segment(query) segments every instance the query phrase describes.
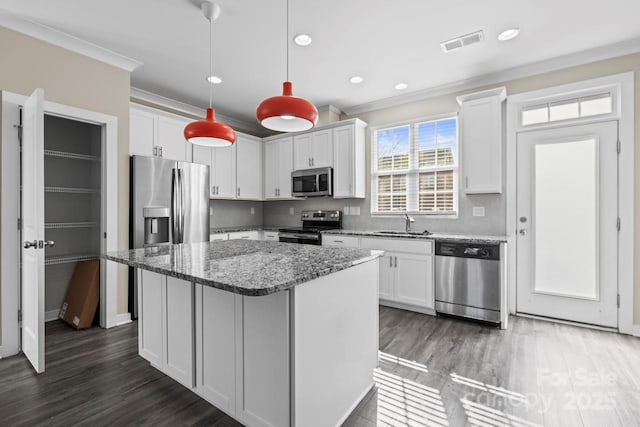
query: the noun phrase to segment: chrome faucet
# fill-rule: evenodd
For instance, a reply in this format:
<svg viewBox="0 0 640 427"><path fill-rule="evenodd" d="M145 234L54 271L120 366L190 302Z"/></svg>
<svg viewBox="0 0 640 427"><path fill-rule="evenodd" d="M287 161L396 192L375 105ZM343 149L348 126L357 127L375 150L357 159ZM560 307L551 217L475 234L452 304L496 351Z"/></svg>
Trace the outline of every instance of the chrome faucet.
<svg viewBox="0 0 640 427"><path fill-rule="evenodd" d="M405 212L405 218L406 216L405 223L405 230L407 233L411 232L411 224L415 222L415 219L407 214Z"/></svg>

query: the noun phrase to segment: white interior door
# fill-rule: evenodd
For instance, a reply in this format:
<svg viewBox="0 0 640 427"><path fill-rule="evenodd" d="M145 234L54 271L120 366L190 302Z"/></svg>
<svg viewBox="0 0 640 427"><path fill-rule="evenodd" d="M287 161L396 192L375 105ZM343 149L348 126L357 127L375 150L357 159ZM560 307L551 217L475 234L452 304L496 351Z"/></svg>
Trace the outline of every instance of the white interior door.
<svg viewBox="0 0 640 427"><path fill-rule="evenodd" d="M44 314L44 178L44 93L42 89L36 89L23 106L22 115L22 165L21 169L22 181L22 263L21 268L22 350L38 374L45 371Z"/></svg>
<svg viewBox="0 0 640 427"><path fill-rule="evenodd" d="M618 290L617 275L618 159L617 149L618 127L617 121L607 122L520 133L517 140L517 210L518 220L517 249L517 312L537 315L609 327L617 327L617 298Z"/></svg>

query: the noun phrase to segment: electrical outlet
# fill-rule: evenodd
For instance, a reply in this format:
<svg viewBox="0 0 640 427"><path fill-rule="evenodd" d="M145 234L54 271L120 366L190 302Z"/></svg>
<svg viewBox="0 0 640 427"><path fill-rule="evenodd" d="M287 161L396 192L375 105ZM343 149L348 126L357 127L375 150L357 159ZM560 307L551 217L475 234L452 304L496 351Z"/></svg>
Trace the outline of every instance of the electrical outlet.
<svg viewBox="0 0 640 427"><path fill-rule="evenodd" d="M295 211L294 213L294 208L292 207L290 207L289 212L290 215L294 215Z"/></svg>
<svg viewBox="0 0 640 427"><path fill-rule="evenodd" d="M214 211L213 207L210 207L209 214L212 215L213 215Z"/></svg>
<svg viewBox="0 0 640 427"><path fill-rule="evenodd" d="M343 209L343 215L346 216L351 215L350 211L350 207L349 206L345 206Z"/></svg>
<svg viewBox="0 0 640 427"><path fill-rule="evenodd" d="M358 206L351 206L350 209L351 215L360 215L360 207Z"/></svg>
<svg viewBox="0 0 640 427"><path fill-rule="evenodd" d="M473 207L473 216L480 217L484 217L485 215L485 208L483 207Z"/></svg>
<svg viewBox="0 0 640 427"><path fill-rule="evenodd" d="M255 208L253 207L251 207L250 210L251 215L254 215L255 213Z"/></svg>

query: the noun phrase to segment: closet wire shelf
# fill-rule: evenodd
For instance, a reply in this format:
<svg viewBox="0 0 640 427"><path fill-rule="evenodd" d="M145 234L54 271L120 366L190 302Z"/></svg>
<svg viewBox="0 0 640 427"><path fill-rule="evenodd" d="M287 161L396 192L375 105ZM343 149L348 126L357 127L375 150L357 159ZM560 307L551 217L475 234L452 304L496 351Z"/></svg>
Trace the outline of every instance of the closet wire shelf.
<svg viewBox="0 0 640 427"><path fill-rule="evenodd" d="M44 150L44 156L54 157L74 159L78 160L95 161L100 161L100 158L97 156L81 154L61 151L51 150Z"/></svg>
<svg viewBox="0 0 640 427"><path fill-rule="evenodd" d="M53 187L45 186L44 189L45 193L60 193L83 194L96 194L100 191L97 189L88 188L66 187Z"/></svg>
<svg viewBox="0 0 640 427"><path fill-rule="evenodd" d="M45 265L52 265L85 261L99 259L101 254L62 254L64 255L59 255L45 256Z"/></svg>
<svg viewBox="0 0 640 427"><path fill-rule="evenodd" d="M45 229L61 229L82 228L94 228L98 226L98 222L53 222L49 223L45 223Z"/></svg>

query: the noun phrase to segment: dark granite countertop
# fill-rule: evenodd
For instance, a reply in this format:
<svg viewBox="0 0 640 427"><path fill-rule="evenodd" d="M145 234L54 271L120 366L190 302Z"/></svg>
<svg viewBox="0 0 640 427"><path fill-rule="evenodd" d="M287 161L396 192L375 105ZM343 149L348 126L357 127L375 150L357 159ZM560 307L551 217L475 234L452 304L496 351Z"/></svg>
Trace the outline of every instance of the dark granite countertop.
<svg viewBox="0 0 640 427"><path fill-rule="evenodd" d="M268 226L238 226L234 227L216 227L210 228L210 234L223 233L232 232L255 231L277 231L282 227Z"/></svg>
<svg viewBox="0 0 640 427"><path fill-rule="evenodd" d="M347 235L371 237L401 238L408 239L418 239L440 241L449 241L473 243L498 243L507 242L507 236L482 235L443 233L422 234L419 230L408 234L401 231L393 232L385 232L378 230L344 230L332 230L323 232L323 234L334 235Z"/></svg>
<svg viewBox="0 0 640 427"><path fill-rule="evenodd" d="M299 284L378 258L383 252L377 251L262 241L232 240L226 241L171 245L115 252L102 255L106 259L143 269L248 296L262 296L289 289Z"/></svg>

